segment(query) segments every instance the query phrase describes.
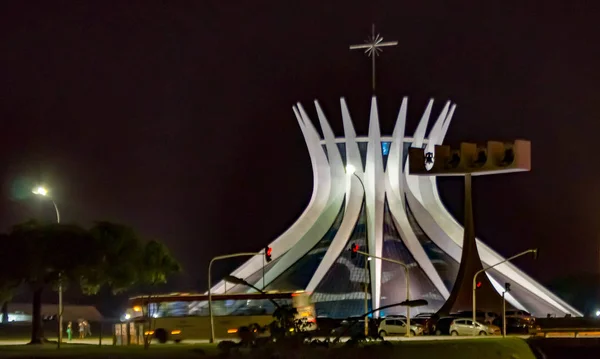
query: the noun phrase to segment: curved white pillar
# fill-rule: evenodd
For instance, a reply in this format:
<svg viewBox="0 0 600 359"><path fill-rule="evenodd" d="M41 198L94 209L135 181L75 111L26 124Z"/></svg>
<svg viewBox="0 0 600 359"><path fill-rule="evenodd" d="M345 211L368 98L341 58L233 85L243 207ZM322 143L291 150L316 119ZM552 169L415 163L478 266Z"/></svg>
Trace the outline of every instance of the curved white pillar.
<svg viewBox="0 0 600 359"><path fill-rule="evenodd" d="M413 136L406 136L405 131L408 102L406 96L402 99L392 137L381 137L377 101L375 96L371 100L368 137L357 137L345 99L341 97L340 102L344 136L336 138L319 103L314 103L323 138L318 133L303 107L298 103L293 109L308 148L314 176L313 192L307 208L293 225L269 245L273 248L273 257L280 259L266 272L265 281L268 285L285 272L312 249L330 229L338 214L343 210L343 217L335 235L305 289L311 292L316 291L328 272L337 261L350 268L353 264L340 254L348 247L348 242L358 221L363 200L366 212L368 252L373 255L381 257L383 246L384 205L387 198L391 216L402 241L418 265L418 269L424 272L444 298L448 298L449 292L408 221L407 213L408 207L422 230L439 248L457 261L461 259L463 228L446 209L439 197L435 177L423 177L411 176L403 159L405 144L431 152L435 145L440 145L445 138L457 106L448 101L437 117L427 138L426 133L433 106L433 98L428 103ZM499 273L525 289L538 300L555 309L558 314L582 315L513 265L508 263L496 267ZM371 295L373 308L379 307L381 298L382 262L373 259L370 263ZM262 255L250 259L231 274L245 279L262 268L263 261ZM505 259L477 239L477 244L482 261L487 266ZM337 300L356 300L365 298L363 293L335 293L328 296ZM385 170L382 152L382 140L391 142ZM353 165L357 175L347 176L344 165ZM523 304L510 295L506 298L517 308L522 308ZM360 153L359 141L368 143L366 153ZM216 292L223 291L223 281L212 289ZM490 276L491 282L497 290L502 286ZM345 153L340 153L338 143L343 143ZM366 163L364 169L362 155ZM341 207L345 198L345 208ZM358 178L364 182L364 188Z"/></svg>

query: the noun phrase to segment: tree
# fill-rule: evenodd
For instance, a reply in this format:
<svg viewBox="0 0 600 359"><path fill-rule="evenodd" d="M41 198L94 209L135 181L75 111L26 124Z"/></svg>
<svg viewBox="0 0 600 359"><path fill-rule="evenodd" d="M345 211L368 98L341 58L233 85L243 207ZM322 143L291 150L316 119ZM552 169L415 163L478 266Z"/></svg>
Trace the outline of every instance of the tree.
<svg viewBox="0 0 600 359"><path fill-rule="evenodd" d="M145 284L151 277L161 281L166 281L167 276L180 268L162 244L152 241L144 246L133 230L127 226L105 222L97 222L89 231L75 225L55 224L41 224L34 221L30 221L13 227L6 239L12 243L12 247L19 256L19 264L9 273L7 281L29 284L33 292L33 299L31 345L44 342L42 329L41 300L44 289L50 286L56 287L59 279L63 283L78 283L84 294L96 294L103 286L107 286L115 293L122 292L137 284ZM152 264L161 264L159 268L148 269ZM162 252L164 256L157 261L155 255ZM148 246L155 249L149 251Z"/></svg>
<svg viewBox="0 0 600 359"><path fill-rule="evenodd" d="M42 295L45 288L52 285L56 287L60 274L66 282L73 277L80 267L86 265L85 260L86 244L90 237L86 230L74 225L54 224L41 224L35 221L29 221L12 227L7 239L11 244L11 248L18 257L18 265L12 265L11 276L12 281L27 283L33 292L32 305L32 323L31 344L38 344L43 342L43 332L41 312Z"/></svg>
<svg viewBox="0 0 600 359"><path fill-rule="evenodd" d="M0 262L0 302L2 318L2 323L8 323L8 303L12 298L17 287L19 286L20 282L14 279L12 275L13 267L19 264L15 261L16 257L12 252L7 251ZM8 236L5 234L0 234L0 242L2 243L7 247Z"/></svg>
<svg viewBox="0 0 600 359"><path fill-rule="evenodd" d="M141 278L139 278L141 283L152 286L159 284L166 283L168 275L180 271L180 265L170 254L166 246L159 242L152 240L145 244L141 260L140 272ZM152 315L147 311L145 315L148 321L150 331L154 330L155 321ZM147 334L144 338L144 345L145 349L148 349L151 337ZM142 306L143 308L147 306Z"/></svg>

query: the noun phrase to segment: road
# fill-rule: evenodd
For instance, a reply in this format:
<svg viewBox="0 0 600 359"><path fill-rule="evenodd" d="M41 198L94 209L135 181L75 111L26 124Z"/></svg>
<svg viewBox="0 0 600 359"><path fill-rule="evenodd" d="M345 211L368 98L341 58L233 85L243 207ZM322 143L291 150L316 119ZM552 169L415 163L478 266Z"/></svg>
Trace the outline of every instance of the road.
<svg viewBox="0 0 600 359"><path fill-rule="evenodd" d="M395 337L386 337L385 339L389 341L418 341L459 340L478 338L487 338L484 336L479 337L461 336L419 336L408 338L404 336L399 336ZM87 339L74 339L71 341L65 341L65 343L74 344L99 345L99 338L89 338ZM0 339L0 346L5 345L23 345L28 343L29 339L22 338L24 339ZM181 342L183 344L191 345L198 344L206 344L210 341L206 339L189 339ZM112 338L106 336L102 341L102 345L112 345ZM350 337L344 337L340 340L343 342L347 341ZM326 338L324 337L318 337L314 339L325 340ZM217 339L217 343L224 340L231 340L229 339ZM56 338L50 338L47 339L51 341L56 341ZM518 336L524 339L529 338L526 336Z"/></svg>

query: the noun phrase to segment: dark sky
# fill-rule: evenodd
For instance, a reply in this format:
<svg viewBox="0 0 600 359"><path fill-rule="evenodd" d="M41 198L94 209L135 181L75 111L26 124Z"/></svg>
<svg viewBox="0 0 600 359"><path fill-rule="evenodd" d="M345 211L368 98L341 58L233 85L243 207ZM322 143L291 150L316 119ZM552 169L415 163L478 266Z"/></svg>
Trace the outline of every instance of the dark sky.
<svg viewBox="0 0 600 359"><path fill-rule="evenodd" d="M299 100L312 109L311 100L320 99L338 136L343 134L338 99L346 95L358 133L366 134L370 86L369 59L347 50L349 44L364 42L374 21L386 40L399 40L399 47L386 49L379 63L379 91L382 132L390 134L402 95L410 95L408 133L412 133L429 97L436 97L436 113L448 98L459 104L446 140L450 141L526 138L533 142L533 169L531 173L479 178L474 183L477 234L504 256L532 247L541 248L538 262L524 259L517 263L534 277L545 282L565 274L599 270L600 169L595 156L600 128L598 87L600 76L598 9L590 7L596 2L544 1L542 7L516 2L493 8L488 2L423 1L240 1L2 1L0 8L0 174L3 181L0 220L2 229L34 216L52 216L51 206L24 196L33 182L42 181L51 187L64 221L84 224L103 219L131 224L145 237L166 241L187 272L173 284L182 289L205 289L207 261L217 254L260 249L293 223L311 198L312 174L308 153L290 106ZM460 180L441 180L442 195L452 212L460 214L462 192ZM216 266L217 275L234 268L239 261Z"/></svg>

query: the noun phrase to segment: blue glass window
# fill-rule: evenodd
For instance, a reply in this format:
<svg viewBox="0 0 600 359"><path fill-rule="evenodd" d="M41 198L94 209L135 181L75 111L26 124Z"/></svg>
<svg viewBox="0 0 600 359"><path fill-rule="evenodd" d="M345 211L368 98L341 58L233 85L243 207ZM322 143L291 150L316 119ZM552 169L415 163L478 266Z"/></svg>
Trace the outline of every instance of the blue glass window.
<svg viewBox="0 0 600 359"><path fill-rule="evenodd" d="M388 157L389 157L389 153L391 144L391 142L382 142L381 145L382 149L383 165L384 170L386 170Z"/></svg>
<svg viewBox="0 0 600 359"><path fill-rule="evenodd" d="M304 290L321 262L334 238L338 231L342 221L345 208L345 203L343 202L335 220L331 227L318 243L313 248L273 281L267 285L266 290L292 291L295 290Z"/></svg>
<svg viewBox="0 0 600 359"><path fill-rule="evenodd" d="M395 224L387 202L386 200L384 211L383 247L382 252L382 257L404 262L409 268L410 290L411 299L427 299L428 305L415 308L410 312L414 314L421 312L436 312L445 303L445 299L439 292L432 282L415 260L401 238ZM406 299L406 283L405 272L402 266L388 262L382 262L381 289L381 306L399 303ZM406 307L395 306L387 309L385 314L406 314Z"/></svg>
<svg viewBox="0 0 600 359"><path fill-rule="evenodd" d="M383 156L387 156L389 153L391 143L389 142L383 142L381 143L382 151Z"/></svg>
<svg viewBox="0 0 600 359"><path fill-rule="evenodd" d="M451 291L459 271L459 263L455 260L432 241L424 232L417 222L406 201L407 217L410 225L417 238L437 271L448 290Z"/></svg>
<svg viewBox="0 0 600 359"><path fill-rule="evenodd" d="M344 318L365 313L365 286L367 286L368 307L370 308L370 270L365 268L365 257L359 256L352 258L350 250L352 244L359 244L361 251L368 251L366 236L366 215L364 203L354 229L344 249L314 291L312 298L318 316L325 316L331 318Z"/></svg>

